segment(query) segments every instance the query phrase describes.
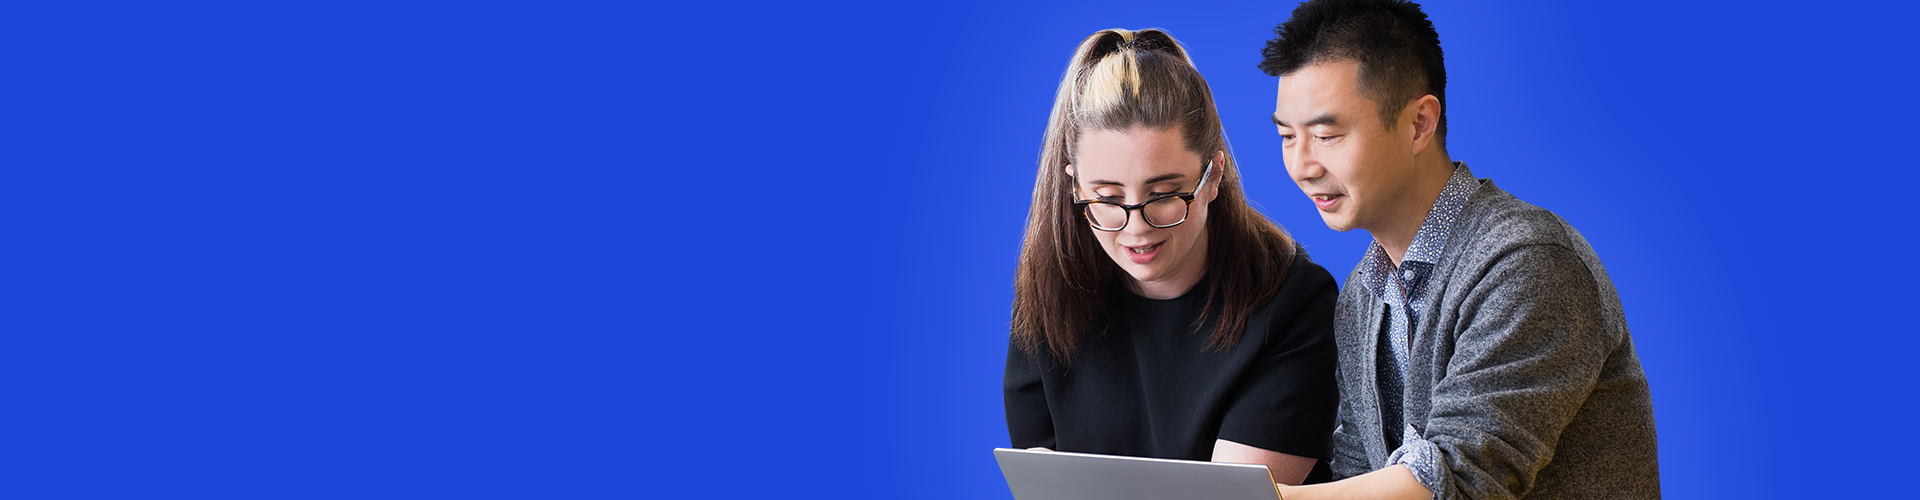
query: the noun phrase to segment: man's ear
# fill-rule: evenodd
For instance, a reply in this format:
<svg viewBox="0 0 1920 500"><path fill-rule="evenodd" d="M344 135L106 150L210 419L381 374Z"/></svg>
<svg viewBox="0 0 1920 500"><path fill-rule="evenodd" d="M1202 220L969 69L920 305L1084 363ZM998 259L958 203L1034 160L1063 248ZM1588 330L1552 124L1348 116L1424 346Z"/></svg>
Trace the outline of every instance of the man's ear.
<svg viewBox="0 0 1920 500"><path fill-rule="evenodd" d="M1433 95L1429 94L1416 99L1409 104L1409 108L1403 112L1403 116L1409 116L1412 146L1412 150L1416 152L1424 151L1429 146L1435 144L1438 124L1442 111L1438 98Z"/></svg>

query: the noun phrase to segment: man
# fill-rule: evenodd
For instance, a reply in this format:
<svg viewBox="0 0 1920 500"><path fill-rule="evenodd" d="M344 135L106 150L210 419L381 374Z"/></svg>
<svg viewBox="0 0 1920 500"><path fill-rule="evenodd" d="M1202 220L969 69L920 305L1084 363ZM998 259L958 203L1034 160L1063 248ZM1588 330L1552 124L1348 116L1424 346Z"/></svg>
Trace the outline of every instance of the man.
<svg viewBox="0 0 1920 500"><path fill-rule="evenodd" d="M1452 161L1445 150L1444 71L1437 33L1417 4L1393 0L1313 0L1298 7L1263 50L1262 70L1280 78L1273 120L1282 139L1287 171L1334 230L1365 229L1375 240L1340 292L1335 328L1339 354L1340 424L1333 437L1333 483L1282 488L1283 498L1654 498L1660 495L1651 397L1615 291L1595 254L1579 233L1556 215L1515 198L1487 179L1475 179L1465 163Z"/></svg>

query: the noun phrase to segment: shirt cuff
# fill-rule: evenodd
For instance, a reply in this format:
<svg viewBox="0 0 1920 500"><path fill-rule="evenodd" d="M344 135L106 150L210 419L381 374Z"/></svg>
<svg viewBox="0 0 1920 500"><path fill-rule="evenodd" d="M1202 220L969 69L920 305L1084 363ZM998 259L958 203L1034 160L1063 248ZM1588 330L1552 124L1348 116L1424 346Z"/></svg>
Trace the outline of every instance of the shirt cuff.
<svg viewBox="0 0 1920 500"><path fill-rule="evenodd" d="M1388 465L1401 464L1406 466L1413 474L1416 480L1428 489L1434 499L1441 498L1440 491L1444 471L1440 466L1440 452L1437 445L1421 437L1408 425L1402 445L1388 456Z"/></svg>

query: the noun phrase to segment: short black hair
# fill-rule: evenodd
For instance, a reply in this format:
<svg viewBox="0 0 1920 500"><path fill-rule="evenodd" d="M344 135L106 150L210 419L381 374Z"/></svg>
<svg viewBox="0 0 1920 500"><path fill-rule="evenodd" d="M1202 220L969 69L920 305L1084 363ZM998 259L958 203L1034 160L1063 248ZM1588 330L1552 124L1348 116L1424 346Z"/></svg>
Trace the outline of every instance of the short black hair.
<svg viewBox="0 0 1920 500"><path fill-rule="evenodd" d="M1288 20L1273 28L1276 37L1268 41L1262 51L1263 59L1259 66L1269 76L1283 76L1307 66L1339 59L1351 59L1360 63L1359 92L1377 105L1380 118L1386 128L1395 128L1399 111L1411 100L1429 94L1437 98L1442 109L1436 133L1443 145L1446 136L1445 93L1446 78L1438 35L1432 23L1418 4L1402 0L1310 0L1299 5Z"/></svg>

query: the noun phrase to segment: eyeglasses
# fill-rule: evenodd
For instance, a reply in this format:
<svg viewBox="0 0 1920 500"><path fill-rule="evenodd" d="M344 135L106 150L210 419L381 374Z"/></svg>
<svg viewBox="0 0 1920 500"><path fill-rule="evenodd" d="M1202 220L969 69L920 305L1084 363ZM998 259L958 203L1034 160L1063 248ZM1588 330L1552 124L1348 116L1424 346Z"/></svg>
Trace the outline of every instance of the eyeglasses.
<svg viewBox="0 0 1920 500"><path fill-rule="evenodd" d="M1171 228L1184 222L1189 212L1189 208L1199 191L1203 190L1211 171L1212 162L1210 158L1204 169L1200 182L1192 192L1167 194L1155 197L1139 204L1130 205L1098 199L1073 201L1074 205L1082 211L1091 226L1097 230L1115 232L1124 229L1130 221L1130 211L1139 210L1147 224L1156 228Z"/></svg>

